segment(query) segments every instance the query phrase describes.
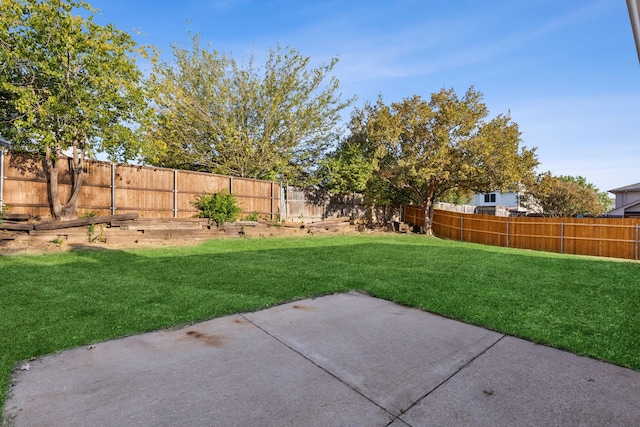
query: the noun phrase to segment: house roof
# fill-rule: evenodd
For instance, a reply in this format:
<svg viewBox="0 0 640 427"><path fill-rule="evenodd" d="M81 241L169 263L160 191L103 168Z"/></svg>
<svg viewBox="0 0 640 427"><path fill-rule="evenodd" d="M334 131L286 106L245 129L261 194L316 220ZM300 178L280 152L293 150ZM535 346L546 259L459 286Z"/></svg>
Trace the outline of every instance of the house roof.
<svg viewBox="0 0 640 427"><path fill-rule="evenodd" d="M612 209L611 211L607 212L607 214L612 215L624 215L627 210L635 211L630 209L637 206L640 206L640 200L636 200L636 201L630 203L626 205Z"/></svg>
<svg viewBox="0 0 640 427"><path fill-rule="evenodd" d="M629 185L622 187L616 188L608 191L612 193L630 191L640 191L640 183L637 183Z"/></svg>
<svg viewBox="0 0 640 427"><path fill-rule="evenodd" d="M0 136L0 147L10 147L11 145L11 143L5 139Z"/></svg>

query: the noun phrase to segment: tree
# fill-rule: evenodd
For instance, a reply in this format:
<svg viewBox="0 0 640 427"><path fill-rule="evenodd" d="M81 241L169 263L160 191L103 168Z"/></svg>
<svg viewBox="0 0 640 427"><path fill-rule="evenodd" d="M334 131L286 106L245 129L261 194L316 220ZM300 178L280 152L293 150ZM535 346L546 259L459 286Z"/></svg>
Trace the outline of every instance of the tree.
<svg viewBox="0 0 640 427"><path fill-rule="evenodd" d="M350 135L342 140L334 152L330 153L321 163L318 173L320 184L324 189L335 194L361 193L364 197L364 201L371 209L370 219L374 222L381 221L385 223L390 219L394 211L401 206L411 201L410 195L406 189L395 188L388 180L382 178L378 173L379 160L377 147L371 144L358 119L356 110L350 124ZM382 219L377 216L378 210L382 208Z"/></svg>
<svg viewBox="0 0 640 427"><path fill-rule="evenodd" d="M442 90L433 94L428 103L417 96L386 106L380 97L375 105L367 104L352 115L352 131L365 135L364 141L369 145L368 152L375 152L377 175L391 183L398 189L409 189L415 201L424 207L426 222L426 232L431 233L434 202L444 196L450 196L454 190L462 194L466 191L483 192L518 188L534 178L533 170L538 164L534 149L530 150L520 146L520 135L517 124L513 123L508 115L500 115L486 122L488 112L485 104L481 102L482 94L471 87L461 99L451 90Z"/></svg>
<svg viewBox="0 0 640 427"><path fill-rule="evenodd" d="M456 205L467 205L471 203L473 199L473 191L466 189L453 188L446 192L439 198L438 202L444 202Z"/></svg>
<svg viewBox="0 0 640 427"><path fill-rule="evenodd" d="M339 112L351 102L340 102L337 78L332 78L325 86L325 81L338 60L334 59L329 64L311 68L309 57L304 57L294 50L271 49L264 67L256 67L253 56L244 67L226 54L201 48L198 36L194 36L192 51L173 46L173 62L161 62L155 67L150 80L155 90L159 113L156 124L149 132L152 138L164 144L164 149L147 158L148 163L161 166L205 171L236 176L263 179L282 179L291 182L303 182L330 144L337 139L337 125L340 119Z"/></svg>
<svg viewBox="0 0 640 427"><path fill-rule="evenodd" d="M342 143L337 150L329 154L326 158L321 160L318 175L320 179L320 183L322 187L336 194L346 194L366 191L377 166L377 162L375 158L369 158L359 145L352 143L352 140L347 140Z"/></svg>
<svg viewBox="0 0 640 427"><path fill-rule="evenodd" d="M592 211L594 215L599 215L612 209L612 201L607 192L599 190L594 184L587 182L586 178L582 176L558 176L558 179L570 182L574 182L581 187L589 190L597 195L597 203Z"/></svg>
<svg viewBox="0 0 640 427"><path fill-rule="evenodd" d="M64 0L13 0L0 2L0 102L2 109L0 120L0 134L13 142L12 149L23 150L41 159L46 179L51 214L54 219L74 217L83 180L84 161L90 153L106 151L112 160L125 160L133 158L139 153L140 147L137 124L144 121L148 111L143 89L140 85L141 77L134 55L147 52L137 48L131 36L109 25L101 26L93 22L94 9L82 1ZM59 189L59 176L64 158L63 152L68 153L72 187L69 198L63 201ZM80 12L91 15L83 19Z"/></svg>
<svg viewBox="0 0 640 427"><path fill-rule="evenodd" d="M603 214L610 209L611 202L606 194L600 191L592 184L588 183L584 177L580 176L575 177L569 176L554 176L548 171L538 176L534 185L530 186L525 194L524 204L530 209L544 216L551 217L573 217L581 215L596 216Z"/></svg>

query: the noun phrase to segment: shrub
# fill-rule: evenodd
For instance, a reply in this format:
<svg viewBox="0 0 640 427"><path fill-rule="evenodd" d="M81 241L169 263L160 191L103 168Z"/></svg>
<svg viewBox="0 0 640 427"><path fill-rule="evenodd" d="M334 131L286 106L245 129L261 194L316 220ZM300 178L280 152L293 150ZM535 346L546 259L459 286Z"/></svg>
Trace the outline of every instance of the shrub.
<svg viewBox="0 0 640 427"><path fill-rule="evenodd" d="M259 219L259 212L256 211L252 213L247 215L246 216L245 220L250 221L258 221Z"/></svg>
<svg viewBox="0 0 640 427"><path fill-rule="evenodd" d="M241 211L233 194L231 194L227 191L223 191L216 193L203 192L192 204L200 211L195 217L208 218L214 221L219 225L225 222L234 222Z"/></svg>

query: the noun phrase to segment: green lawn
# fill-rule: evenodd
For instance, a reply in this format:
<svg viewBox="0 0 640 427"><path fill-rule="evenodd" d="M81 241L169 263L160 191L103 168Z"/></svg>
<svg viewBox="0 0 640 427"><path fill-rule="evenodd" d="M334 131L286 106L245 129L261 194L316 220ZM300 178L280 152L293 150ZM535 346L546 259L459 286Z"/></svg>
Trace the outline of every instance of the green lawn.
<svg viewBox="0 0 640 427"><path fill-rule="evenodd" d="M640 263L576 257L467 244L414 235L352 235L287 238L219 240L191 247L125 250L90 250L26 256L0 256L0 405L4 404L11 372L17 362L61 350L121 336L188 323L236 312L256 310L291 300L317 295L355 290L506 333L640 370Z"/></svg>

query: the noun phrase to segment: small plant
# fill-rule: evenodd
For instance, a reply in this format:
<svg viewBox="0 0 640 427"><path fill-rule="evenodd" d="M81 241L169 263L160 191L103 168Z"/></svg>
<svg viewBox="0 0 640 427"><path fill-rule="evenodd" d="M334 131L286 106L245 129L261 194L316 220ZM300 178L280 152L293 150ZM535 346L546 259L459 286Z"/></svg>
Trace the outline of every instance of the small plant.
<svg viewBox="0 0 640 427"><path fill-rule="evenodd" d="M98 241L103 241L104 229L104 224L100 224L100 229L99 233L95 236L95 224L90 224L88 227L88 239L89 243L92 243Z"/></svg>
<svg viewBox="0 0 640 427"><path fill-rule="evenodd" d="M259 219L259 213L258 211L254 211L253 213L246 215L245 220L250 221L258 221Z"/></svg>
<svg viewBox="0 0 640 427"><path fill-rule="evenodd" d="M80 216L79 214L79 218L92 218L97 216L97 212L95 211L89 211L85 210Z"/></svg>
<svg viewBox="0 0 640 427"><path fill-rule="evenodd" d="M226 222L232 222L236 221L241 211L233 194L223 190L223 191L216 193L203 192L192 204L195 207L200 211L195 217L208 218L220 225Z"/></svg>
<svg viewBox="0 0 640 427"><path fill-rule="evenodd" d="M3 220L7 218L7 214L10 212L11 208L11 206L9 205L3 204L1 198L0 201L0 224L4 223L3 222Z"/></svg>
<svg viewBox="0 0 640 427"><path fill-rule="evenodd" d="M88 240L90 243L96 240L96 237L94 237L95 229L95 224L89 224L88 227ZM97 216L97 212L93 211L88 211L84 210L83 214L79 215L79 218L92 218L96 216ZM100 234L101 236L102 234L102 230Z"/></svg>
<svg viewBox="0 0 640 427"><path fill-rule="evenodd" d="M64 242L64 240L59 236L58 236L52 240L51 243L56 244L54 245L61 246Z"/></svg>

